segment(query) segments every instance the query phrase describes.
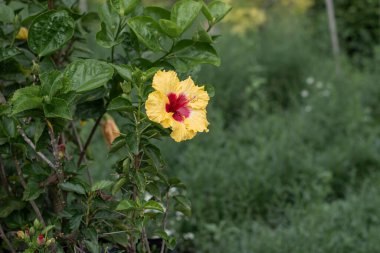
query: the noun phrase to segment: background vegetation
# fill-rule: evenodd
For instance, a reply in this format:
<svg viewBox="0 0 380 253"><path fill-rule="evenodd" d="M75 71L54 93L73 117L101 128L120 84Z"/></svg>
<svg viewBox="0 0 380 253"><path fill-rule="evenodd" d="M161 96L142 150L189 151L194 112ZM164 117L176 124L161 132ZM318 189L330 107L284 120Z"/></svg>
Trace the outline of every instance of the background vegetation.
<svg viewBox="0 0 380 253"><path fill-rule="evenodd" d="M222 64L221 68L205 67L197 74L199 82L215 84L216 92L209 110L211 124L210 133L180 146L173 143L163 143L174 175L178 175L187 185L192 200L193 216L190 220L184 220L176 229L183 234L179 247L179 252L263 252L267 253L293 252L378 252L380 245L378 238L380 230L380 176L379 169L380 129L379 125L380 65L379 41L380 37L379 10L379 1L336 1L335 3L341 51L341 74L336 76L331 51L330 40L324 1L231 1L234 7L225 24L219 43Z"/></svg>
<svg viewBox="0 0 380 253"><path fill-rule="evenodd" d="M341 50L339 75L335 71L335 63L332 56L324 1L300 0L229 0L234 8L219 31L224 35L217 41L223 65L219 68L205 67L190 74L199 83L211 83L215 85L216 93L209 107L210 133L201 135L189 142L178 144L171 141L157 143L165 150L165 156L169 161L170 173L184 180L192 202L193 216L189 219L178 214L168 228L180 236L176 252L182 252L301 253L308 252L367 253L378 252L380 248L380 171L380 25L379 0L334 0ZM109 174L105 144L100 131L96 133L96 145L88 152L97 170L97 179ZM83 123L83 134L90 130L90 124ZM93 48L94 54L99 55L105 53L98 48ZM153 4L165 4L171 1L150 1ZM93 6L90 0L89 9Z"/></svg>

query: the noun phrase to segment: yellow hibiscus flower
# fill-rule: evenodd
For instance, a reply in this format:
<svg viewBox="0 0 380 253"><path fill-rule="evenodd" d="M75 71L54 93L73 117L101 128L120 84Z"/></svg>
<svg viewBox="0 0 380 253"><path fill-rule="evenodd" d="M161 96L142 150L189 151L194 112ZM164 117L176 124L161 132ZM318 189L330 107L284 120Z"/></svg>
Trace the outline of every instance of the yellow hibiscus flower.
<svg viewBox="0 0 380 253"><path fill-rule="evenodd" d="M171 128L172 130L171 137L178 142L193 138L197 132L208 132L208 127L209 123L206 116L206 109L209 99L208 93L204 90L204 86L200 87L195 85L191 77L181 82L174 71L158 71L153 78L152 86L156 90L149 95L145 105L147 115L149 119L160 124L165 128Z"/></svg>

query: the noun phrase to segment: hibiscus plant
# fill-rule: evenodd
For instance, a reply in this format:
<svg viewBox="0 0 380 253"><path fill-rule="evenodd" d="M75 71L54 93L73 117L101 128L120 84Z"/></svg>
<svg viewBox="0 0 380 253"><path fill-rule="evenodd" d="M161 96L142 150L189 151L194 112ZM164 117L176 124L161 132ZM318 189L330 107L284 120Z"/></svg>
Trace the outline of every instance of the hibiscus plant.
<svg viewBox="0 0 380 253"><path fill-rule="evenodd" d="M186 197L185 187L179 179L167 176L168 168L155 141L169 136L177 142L193 138L199 132L208 132L206 108L212 92L212 86L196 85L188 73L201 64L219 65L220 60L213 46L218 36L210 36L210 31L232 8L221 1L181 0L168 7L146 6L138 0L103 0L95 9L91 1L61 0L0 0L0 223L0 252L165 252L175 247L176 237L167 233L167 221L174 212L191 215L190 201ZM94 134L102 128L106 141L103 148L108 153L110 168L105 179L93 180L94 155L90 151ZM91 126L88 131L83 131L83 122Z"/></svg>

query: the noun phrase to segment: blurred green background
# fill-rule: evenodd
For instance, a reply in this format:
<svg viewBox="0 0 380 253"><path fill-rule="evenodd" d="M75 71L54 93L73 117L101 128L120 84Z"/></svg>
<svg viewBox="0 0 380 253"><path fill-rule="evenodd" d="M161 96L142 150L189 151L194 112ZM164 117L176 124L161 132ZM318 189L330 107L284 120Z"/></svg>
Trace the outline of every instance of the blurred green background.
<svg viewBox="0 0 380 253"><path fill-rule="evenodd" d="M177 252L263 253L350 252L380 252L380 66L380 0L334 0L335 12L340 49L338 73L332 51L325 2L321 0L230 0L233 9L222 25L215 28L212 33L223 35L218 40L218 47L222 62L221 68L206 66L191 73L198 84L213 84L217 93L208 107L208 117L211 124L209 134L200 134L193 140L178 144L169 139L159 142L170 165L170 173L179 177L187 184L194 214L190 219L174 214L169 227L179 238ZM104 141L99 130L96 146L91 152L96 154L94 163L99 176L108 174ZM169 1L145 1L151 4L165 4Z"/></svg>

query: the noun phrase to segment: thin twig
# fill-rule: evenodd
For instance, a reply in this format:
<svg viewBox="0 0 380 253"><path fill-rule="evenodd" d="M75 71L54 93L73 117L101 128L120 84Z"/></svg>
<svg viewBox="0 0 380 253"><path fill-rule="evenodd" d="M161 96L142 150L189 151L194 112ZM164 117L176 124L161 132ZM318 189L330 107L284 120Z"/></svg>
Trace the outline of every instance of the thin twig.
<svg viewBox="0 0 380 253"><path fill-rule="evenodd" d="M60 160L59 154L58 145L56 140L54 131L53 127L49 121L47 120L46 120L47 122L48 130L51 142L51 145L53 150L53 154L55 161L55 166L58 179L59 183L61 183L64 181L64 177L63 175L61 159Z"/></svg>
<svg viewBox="0 0 380 253"><path fill-rule="evenodd" d="M48 0L48 9L51 10L55 7L54 6L53 0Z"/></svg>
<svg viewBox="0 0 380 253"><path fill-rule="evenodd" d="M9 249L12 253L16 253L16 252L13 247L9 240L8 239L3 229L1 223L0 226L0 236L7 245L9 248Z"/></svg>
<svg viewBox="0 0 380 253"><path fill-rule="evenodd" d="M53 150L53 155L55 159L55 166L56 168L60 167L59 160L59 154L58 145L55 136L54 132L53 127L50 122L51 121L45 120L47 121L48 131L50 138L51 145Z"/></svg>
<svg viewBox="0 0 380 253"><path fill-rule="evenodd" d="M12 195L11 194L8 181L7 178L7 177L4 166L1 156L0 157L0 173L1 183L4 189L8 195Z"/></svg>
<svg viewBox="0 0 380 253"><path fill-rule="evenodd" d="M169 209L169 190L170 190L169 188L166 194L166 198L165 211L164 216L162 222L163 230L167 229L166 228L167 220ZM165 251L165 240L163 240L161 249L160 253L164 253Z"/></svg>
<svg viewBox="0 0 380 253"><path fill-rule="evenodd" d="M21 184L24 189L28 188L27 187L27 185L23 177L23 175L22 171L20 167L20 165L16 157L14 155L14 161L17 173ZM45 226L46 228L46 224L42 216L41 212L36 204L34 200L29 200L29 202L31 205L37 217L42 224L44 228Z"/></svg>
<svg viewBox="0 0 380 253"><path fill-rule="evenodd" d="M53 154L55 161L56 173L59 184L64 182L64 175L63 168L60 156L59 154L58 143L55 137L55 135L53 127L49 120L46 120L52 148L53 150ZM63 192L61 188L56 185L54 190L57 194L57 198L54 198L56 212L60 212L64 209L66 200L66 196Z"/></svg>
<svg viewBox="0 0 380 253"><path fill-rule="evenodd" d="M78 251L82 253L86 253L86 252L77 246L75 244L74 248L75 246L75 249L80 250Z"/></svg>
<svg viewBox="0 0 380 253"><path fill-rule="evenodd" d="M74 135L76 139L78 146L81 154L83 151L83 145L80 136L77 131L76 127L73 121L71 121L71 126L73 130ZM86 172L90 185L94 184L93 183L93 180L89 169L87 166L86 171ZM86 164L87 160L86 154L84 154L84 155L83 160Z"/></svg>
<svg viewBox="0 0 380 253"><path fill-rule="evenodd" d="M147 234L145 228L143 228L142 233L142 234L144 241L145 247L148 253L151 253L151 248L150 250L149 242L147 236Z"/></svg>
<svg viewBox="0 0 380 253"><path fill-rule="evenodd" d="M26 143L33 149L40 158L48 164L51 168L55 170L57 169L53 163L42 153L37 151L36 148L36 147L33 142L29 139L24 131L21 127L22 126L17 126L18 131L23 138Z"/></svg>
<svg viewBox="0 0 380 253"><path fill-rule="evenodd" d="M88 137L84 146L81 152L77 163L77 167L81 167L79 166L81 165L85 155L87 149L90 144L93 137L95 133L97 128L99 125L102 118L104 114L103 112L103 114L99 116L94 125L90 133L89 137Z"/></svg>

